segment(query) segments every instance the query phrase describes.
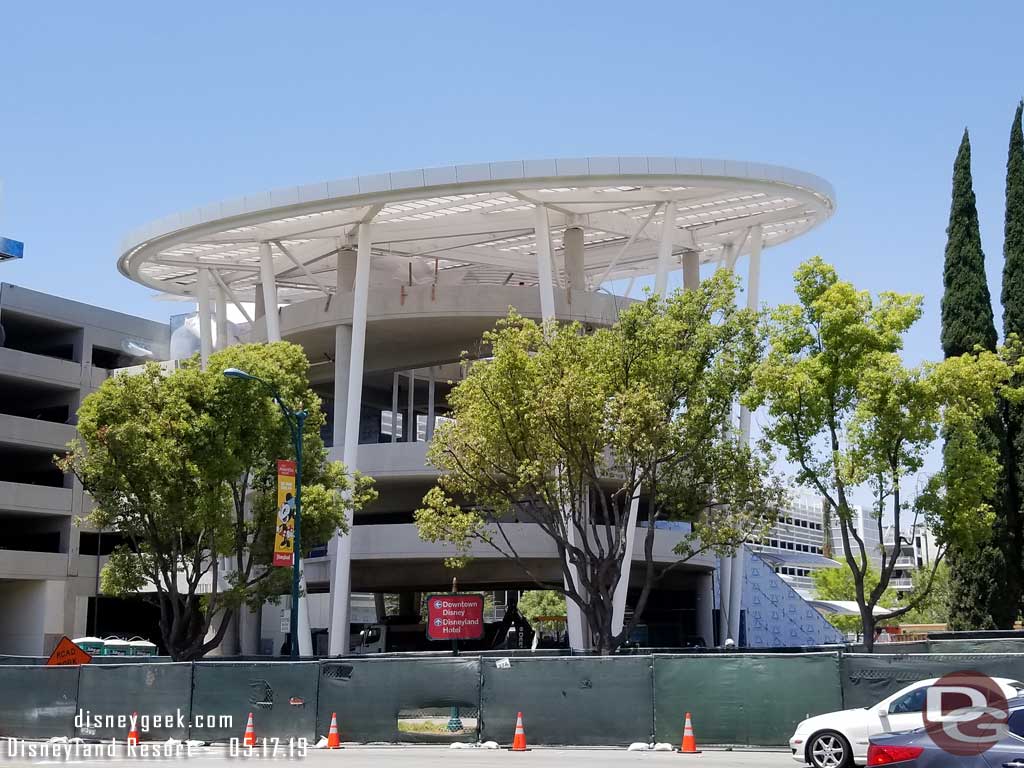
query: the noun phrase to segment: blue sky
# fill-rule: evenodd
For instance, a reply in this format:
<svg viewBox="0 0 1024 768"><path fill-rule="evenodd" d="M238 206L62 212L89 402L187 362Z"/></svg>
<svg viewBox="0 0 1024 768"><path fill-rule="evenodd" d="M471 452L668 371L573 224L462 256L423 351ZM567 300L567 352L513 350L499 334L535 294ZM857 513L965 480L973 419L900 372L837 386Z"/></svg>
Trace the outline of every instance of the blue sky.
<svg viewBox="0 0 1024 768"><path fill-rule="evenodd" d="M4 117L0 124L0 233L26 241L25 262L0 266L0 279L159 319L181 310L122 278L114 267L121 238L137 226L181 209L273 187L410 167L530 157L637 154L723 157L784 164L821 175L833 183L840 199L836 217L808 237L766 253L763 301L790 299L790 274L801 259L820 252L861 287L921 292L926 296L926 314L908 343L910 359L938 356L938 310L952 161L965 124L972 132L975 180L992 291L998 297L1001 263L1004 169L1010 119L1024 88L1024 3L804 3L562 2L556 3L337 3L7 4L0 13L5 47L0 79Z"/></svg>

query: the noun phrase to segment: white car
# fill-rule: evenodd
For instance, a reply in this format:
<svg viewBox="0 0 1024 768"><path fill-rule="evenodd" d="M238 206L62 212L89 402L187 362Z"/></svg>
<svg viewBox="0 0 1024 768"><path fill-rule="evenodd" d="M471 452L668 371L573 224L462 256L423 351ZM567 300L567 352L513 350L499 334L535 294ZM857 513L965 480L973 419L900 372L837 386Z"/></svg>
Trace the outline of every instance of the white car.
<svg viewBox="0 0 1024 768"><path fill-rule="evenodd" d="M789 742L793 759L802 764L809 763L816 768L849 768L853 765L865 765L867 761L868 738L881 733L910 730L924 727L923 712L926 690L939 679L933 678L910 684L870 707L837 711L809 718L799 723ZM1004 678L993 678L1000 686L1007 699L1024 696L1024 683Z"/></svg>

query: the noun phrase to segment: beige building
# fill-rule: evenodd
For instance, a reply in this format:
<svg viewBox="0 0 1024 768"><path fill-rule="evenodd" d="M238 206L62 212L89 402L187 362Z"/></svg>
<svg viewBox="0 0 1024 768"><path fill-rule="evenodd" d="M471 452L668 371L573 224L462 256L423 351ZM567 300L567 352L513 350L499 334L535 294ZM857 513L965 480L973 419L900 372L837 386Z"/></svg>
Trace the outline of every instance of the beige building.
<svg viewBox="0 0 1024 768"><path fill-rule="evenodd" d="M37 655L47 654L62 635L80 636L94 631L99 541L97 532L75 522L90 510L79 482L55 467L53 459L75 436L76 411L83 397L97 388L113 368L168 356L168 325L60 298L0 282L0 411L0 617L0 654ZM116 539L107 536L105 552Z"/></svg>

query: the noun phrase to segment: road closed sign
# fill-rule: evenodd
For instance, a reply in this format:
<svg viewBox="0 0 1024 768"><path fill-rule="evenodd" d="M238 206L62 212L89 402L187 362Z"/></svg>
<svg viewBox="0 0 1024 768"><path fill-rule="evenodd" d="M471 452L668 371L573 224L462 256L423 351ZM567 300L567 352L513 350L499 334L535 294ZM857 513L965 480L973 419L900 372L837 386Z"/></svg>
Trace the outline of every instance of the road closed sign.
<svg viewBox="0 0 1024 768"><path fill-rule="evenodd" d="M427 634L430 640L477 640L483 636L483 614L484 600L482 595L468 595L450 594L446 595L431 595L428 599L428 611Z"/></svg>

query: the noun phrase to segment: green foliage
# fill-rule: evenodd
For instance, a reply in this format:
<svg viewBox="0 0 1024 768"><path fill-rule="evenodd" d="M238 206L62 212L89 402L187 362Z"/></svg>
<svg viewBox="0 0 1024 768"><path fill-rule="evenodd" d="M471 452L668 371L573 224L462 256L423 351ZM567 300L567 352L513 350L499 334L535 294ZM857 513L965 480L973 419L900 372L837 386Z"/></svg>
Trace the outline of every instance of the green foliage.
<svg viewBox="0 0 1024 768"><path fill-rule="evenodd" d="M518 608L521 614L527 619L534 630L553 631L561 631L565 629L565 619L567 612L567 605L565 595L561 592L553 590L531 590L523 593L519 599Z"/></svg>
<svg viewBox="0 0 1024 768"><path fill-rule="evenodd" d="M910 594L910 598L927 592L927 596L901 618L901 623L914 624L941 624L949 622L949 606L951 595L950 568L944 560L936 567L933 578L930 569L924 568L914 570L912 574L913 587ZM928 582L931 577L932 581L930 587Z"/></svg>
<svg viewBox="0 0 1024 768"><path fill-rule="evenodd" d="M1017 107L1012 124L1007 161L1003 280L1002 286L1003 324L1004 338L1009 345L1024 337L1024 131L1022 127L1023 101ZM1005 519L1002 532L1003 549L1015 591L1024 592L1024 519L1021 508L1024 501L1024 405L1004 401L1002 411L1005 428L1003 455L1006 488ZM1013 383L1019 387L1024 383L1024 377L1016 376ZM1013 596L1003 594L1004 603L1013 603ZM1011 618L1016 618L1019 608Z"/></svg>
<svg viewBox="0 0 1024 768"><path fill-rule="evenodd" d="M732 552L749 534L760 535L768 526L783 495L766 453L745 445L730 424L733 403L748 384L763 347L756 313L736 308L736 277L722 269L696 290L676 293L665 301L655 296L628 306L613 327L587 332L578 325L538 324L512 313L485 336L488 358L464 362L467 377L448 396L454 420L438 427L427 458L443 472L438 485L427 494L416 518L422 538L454 544L453 565L472 554L473 545L493 547L532 575L517 551L511 526L519 520L535 522L554 543L561 558L579 569L579 585L570 584L566 593L584 612L599 650L612 651L629 633L611 636L612 598L623 558L631 500L642 491L652 497L645 516L647 528L638 530L646 550L645 584L633 615L639 616L655 579L652 548L656 520L688 521L694 526L676 551L684 560L698 551Z"/></svg>
<svg viewBox="0 0 1024 768"><path fill-rule="evenodd" d="M948 226L943 277L944 292L941 304L941 340L945 357L952 357L971 352L978 346L990 351L995 349L997 341L990 295L987 283L971 169L971 146L966 128L954 165L952 199Z"/></svg>
<svg viewBox="0 0 1024 768"><path fill-rule="evenodd" d="M900 358L904 335L920 316L921 297L885 292L874 298L840 279L833 268L817 257L801 265L794 276L799 304L776 307L769 322L770 353L756 371L746 402L751 408L766 406L770 419L763 434L784 450L787 459L797 466L797 482L823 495L831 517L838 519L845 558L855 586L855 598L862 610L864 635L870 647L874 623L870 610L881 603L896 561L885 553L877 584L867 582L871 558L856 528L851 497L857 487L869 490L875 502L869 516L881 539L885 511L898 531L906 513L924 517L943 544L954 541L968 549L987 537L994 515L988 500L1000 468L991 448L978 437L978 425L995 413L996 393L1009 376L1009 367L1002 357L990 352L953 358L942 363L908 368ZM931 477L918 498L905 500L902 485L911 483L941 431L948 437L946 470Z"/></svg>
<svg viewBox="0 0 1024 768"><path fill-rule="evenodd" d="M815 597L820 600L841 601L857 601L857 587L853 571L844 565L838 568L831 567L819 569L813 572ZM861 616L830 614L825 618L843 633L854 633L862 630ZM874 590L880 582L880 574L876 569L869 565L864 574L864 589L870 592ZM895 591L887 588L882 591L877 605L884 608L895 607L899 601Z"/></svg>
<svg viewBox="0 0 1024 768"><path fill-rule="evenodd" d="M953 188L944 265L941 339L946 358L972 353L976 350L995 351L997 340L986 274L971 172L971 150L966 129L953 168ZM1007 476L999 476L986 500L992 512L988 540L966 549L954 544L949 552L952 575L951 625L959 629L979 629L1011 626L1017 614L1020 595L1019 563L1020 559L1018 514ZM1007 434L999 413L977 423L975 440L988 451L1000 455L1002 465L1006 466ZM956 460L946 457L946 464ZM947 443L946 454L952 449ZM1011 161L1013 140L1011 133Z"/></svg>
<svg viewBox="0 0 1024 768"><path fill-rule="evenodd" d="M79 414L79 437L57 461L63 469L76 473L95 503L89 521L103 529L115 529L130 542L115 553L103 571L102 584L106 594L121 596L155 588L161 611L161 633L170 652L179 661L200 657L219 644L235 611L242 603L259 604L290 589L290 569L270 568L276 507L276 459L294 457L290 430L275 402L256 384L223 377L223 369L236 366L272 383L286 403L304 406L309 413L304 434L302 541L306 546L326 540L336 528L346 530L346 514L374 496L370 481L328 461L318 432L324 419L319 400L306 381L308 363L301 348L288 342L263 345L239 345L211 355L207 371L194 359L169 375L153 363L142 374L112 376L83 401ZM218 614L222 618L213 639L205 639L212 622ZM199 584L211 580L212 590L200 599Z"/></svg>
<svg viewBox="0 0 1024 768"><path fill-rule="evenodd" d="M1023 101L1017 107L1011 127L1007 164L1005 202L1004 245L1004 260L1001 298L1003 309L1003 334L1008 339L1013 333L1024 338L1024 132L1022 128Z"/></svg>

